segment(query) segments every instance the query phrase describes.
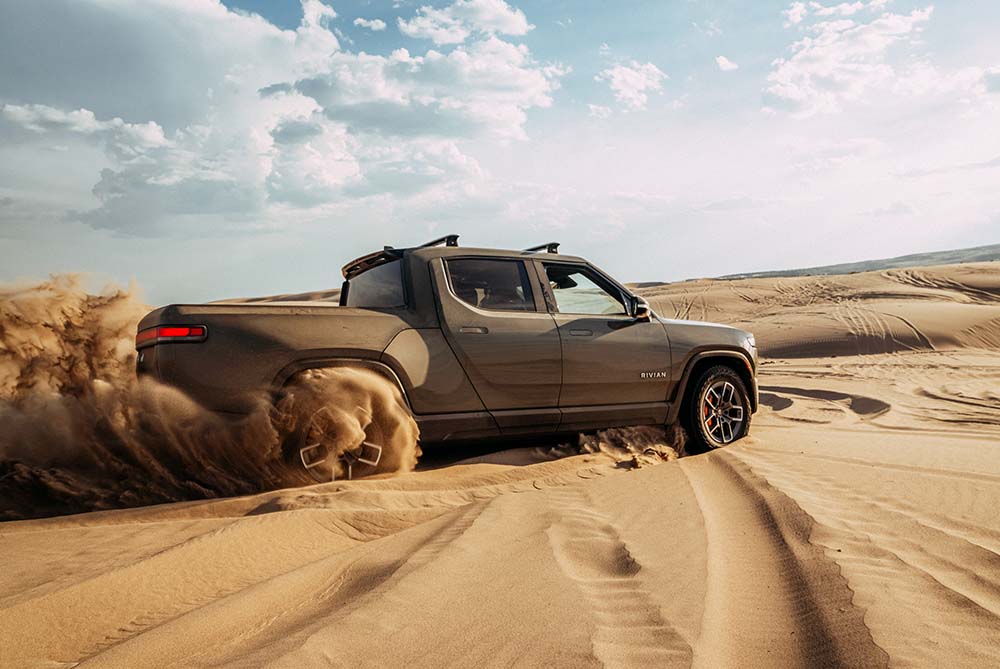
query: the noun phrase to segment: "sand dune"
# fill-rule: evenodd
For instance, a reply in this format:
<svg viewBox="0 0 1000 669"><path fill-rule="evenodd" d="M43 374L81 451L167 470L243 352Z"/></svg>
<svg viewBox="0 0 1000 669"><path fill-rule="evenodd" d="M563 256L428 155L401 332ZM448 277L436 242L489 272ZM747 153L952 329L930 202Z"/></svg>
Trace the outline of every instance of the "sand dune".
<svg viewBox="0 0 1000 669"><path fill-rule="evenodd" d="M830 275L902 268L922 267L936 265L953 265L963 263L980 263L1000 260L1000 243L983 246L912 254L888 258L876 259L814 267L728 275L720 278L731 279L763 278Z"/></svg>
<svg viewBox="0 0 1000 669"><path fill-rule="evenodd" d="M994 349L1000 347L1000 267L995 263L974 264L891 270L836 276L732 280L701 280L651 287L641 291L662 316L724 322L754 330L764 355L770 358L798 358L984 347Z"/></svg>
<svg viewBox="0 0 1000 669"><path fill-rule="evenodd" d="M1000 663L1000 319L1000 266L981 264L836 276L690 282L647 289L646 294L662 314L727 322L753 328L765 355L761 376L761 407L749 439L722 451L675 459L665 446L656 458L629 457L628 443L642 443L643 434L612 434L587 449L522 448L395 476L286 489L252 495L0 524L0 666L134 667L395 665L724 666L993 666Z"/></svg>

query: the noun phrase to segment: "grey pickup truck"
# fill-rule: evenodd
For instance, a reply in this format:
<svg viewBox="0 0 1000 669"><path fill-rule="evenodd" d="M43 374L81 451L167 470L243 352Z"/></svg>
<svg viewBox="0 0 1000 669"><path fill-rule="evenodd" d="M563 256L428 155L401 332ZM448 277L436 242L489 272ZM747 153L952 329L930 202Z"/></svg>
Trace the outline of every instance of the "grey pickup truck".
<svg viewBox="0 0 1000 669"><path fill-rule="evenodd" d="M385 248L346 264L339 304L319 302L176 304L154 310L141 320L137 334L138 372L178 387L210 410L235 414L250 413L265 392L276 398L295 375L315 368L352 367L376 371L397 387L419 428L421 443L586 431L619 426L670 424L681 421L692 443L703 448L721 447L745 436L758 405L756 344L751 333L723 325L659 318L646 301L582 258L559 254L555 242L523 251L460 248L455 234L413 248Z"/></svg>

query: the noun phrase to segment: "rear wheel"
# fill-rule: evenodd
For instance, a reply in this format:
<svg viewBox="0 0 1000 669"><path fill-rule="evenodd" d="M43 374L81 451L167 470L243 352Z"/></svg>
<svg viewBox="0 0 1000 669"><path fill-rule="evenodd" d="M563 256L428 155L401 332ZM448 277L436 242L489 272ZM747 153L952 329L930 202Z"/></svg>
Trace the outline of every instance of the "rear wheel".
<svg viewBox="0 0 1000 669"><path fill-rule="evenodd" d="M343 420L327 407L322 407L313 413L302 429L297 432L288 448L289 456L307 472L316 482L328 482L339 479L350 479L356 476L372 473L378 466L382 457L381 431L361 407L357 407L364 437L355 447L344 449L345 430Z"/></svg>
<svg viewBox="0 0 1000 669"><path fill-rule="evenodd" d="M693 386L684 410L683 421L691 444L695 449L708 450L725 446L742 438L748 434L751 414L749 398L743 381L735 371L723 364L708 369L701 374Z"/></svg>
<svg viewBox="0 0 1000 669"><path fill-rule="evenodd" d="M313 480L321 482L384 473L412 471L420 454L418 428L399 389L385 376L369 370L350 367L333 367L306 370L294 376L283 388L273 407L272 419L288 463Z"/></svg>

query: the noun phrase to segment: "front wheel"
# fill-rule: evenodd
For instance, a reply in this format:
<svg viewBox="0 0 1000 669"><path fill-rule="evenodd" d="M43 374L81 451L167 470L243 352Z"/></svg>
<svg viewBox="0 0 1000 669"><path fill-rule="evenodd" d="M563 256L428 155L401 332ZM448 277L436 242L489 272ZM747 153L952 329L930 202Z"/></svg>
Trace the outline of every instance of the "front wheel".
<svg viewBox="0 0 1000 669"><path fill-rule="evenodd" d="M702 373L693 387L684 416L685 427L693 446L706 450L722 447L745 437L749 430L751 413L749 398L744 384L737 373L728 367L720 365L711 368Z"/></svg>

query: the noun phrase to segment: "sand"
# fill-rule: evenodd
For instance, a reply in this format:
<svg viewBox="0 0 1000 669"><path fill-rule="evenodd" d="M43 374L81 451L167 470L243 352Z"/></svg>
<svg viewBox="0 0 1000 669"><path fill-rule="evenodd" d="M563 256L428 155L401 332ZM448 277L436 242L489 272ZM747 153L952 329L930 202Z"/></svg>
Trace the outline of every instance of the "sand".
<svg viewBox="0 0 1000 669"><path fill-rule="evenodd" d="M747 440L721 451L624 467L603 451L572 455L546 448L521 448L396 476L307 486L247 496L0 523L0 666L231 667L560 665L565 666L996 666L1000 656L1000 265L978 264L824 277L687 282L645 291L659 313L732 323L754 330L762 350L761 407Z"/></svg>

